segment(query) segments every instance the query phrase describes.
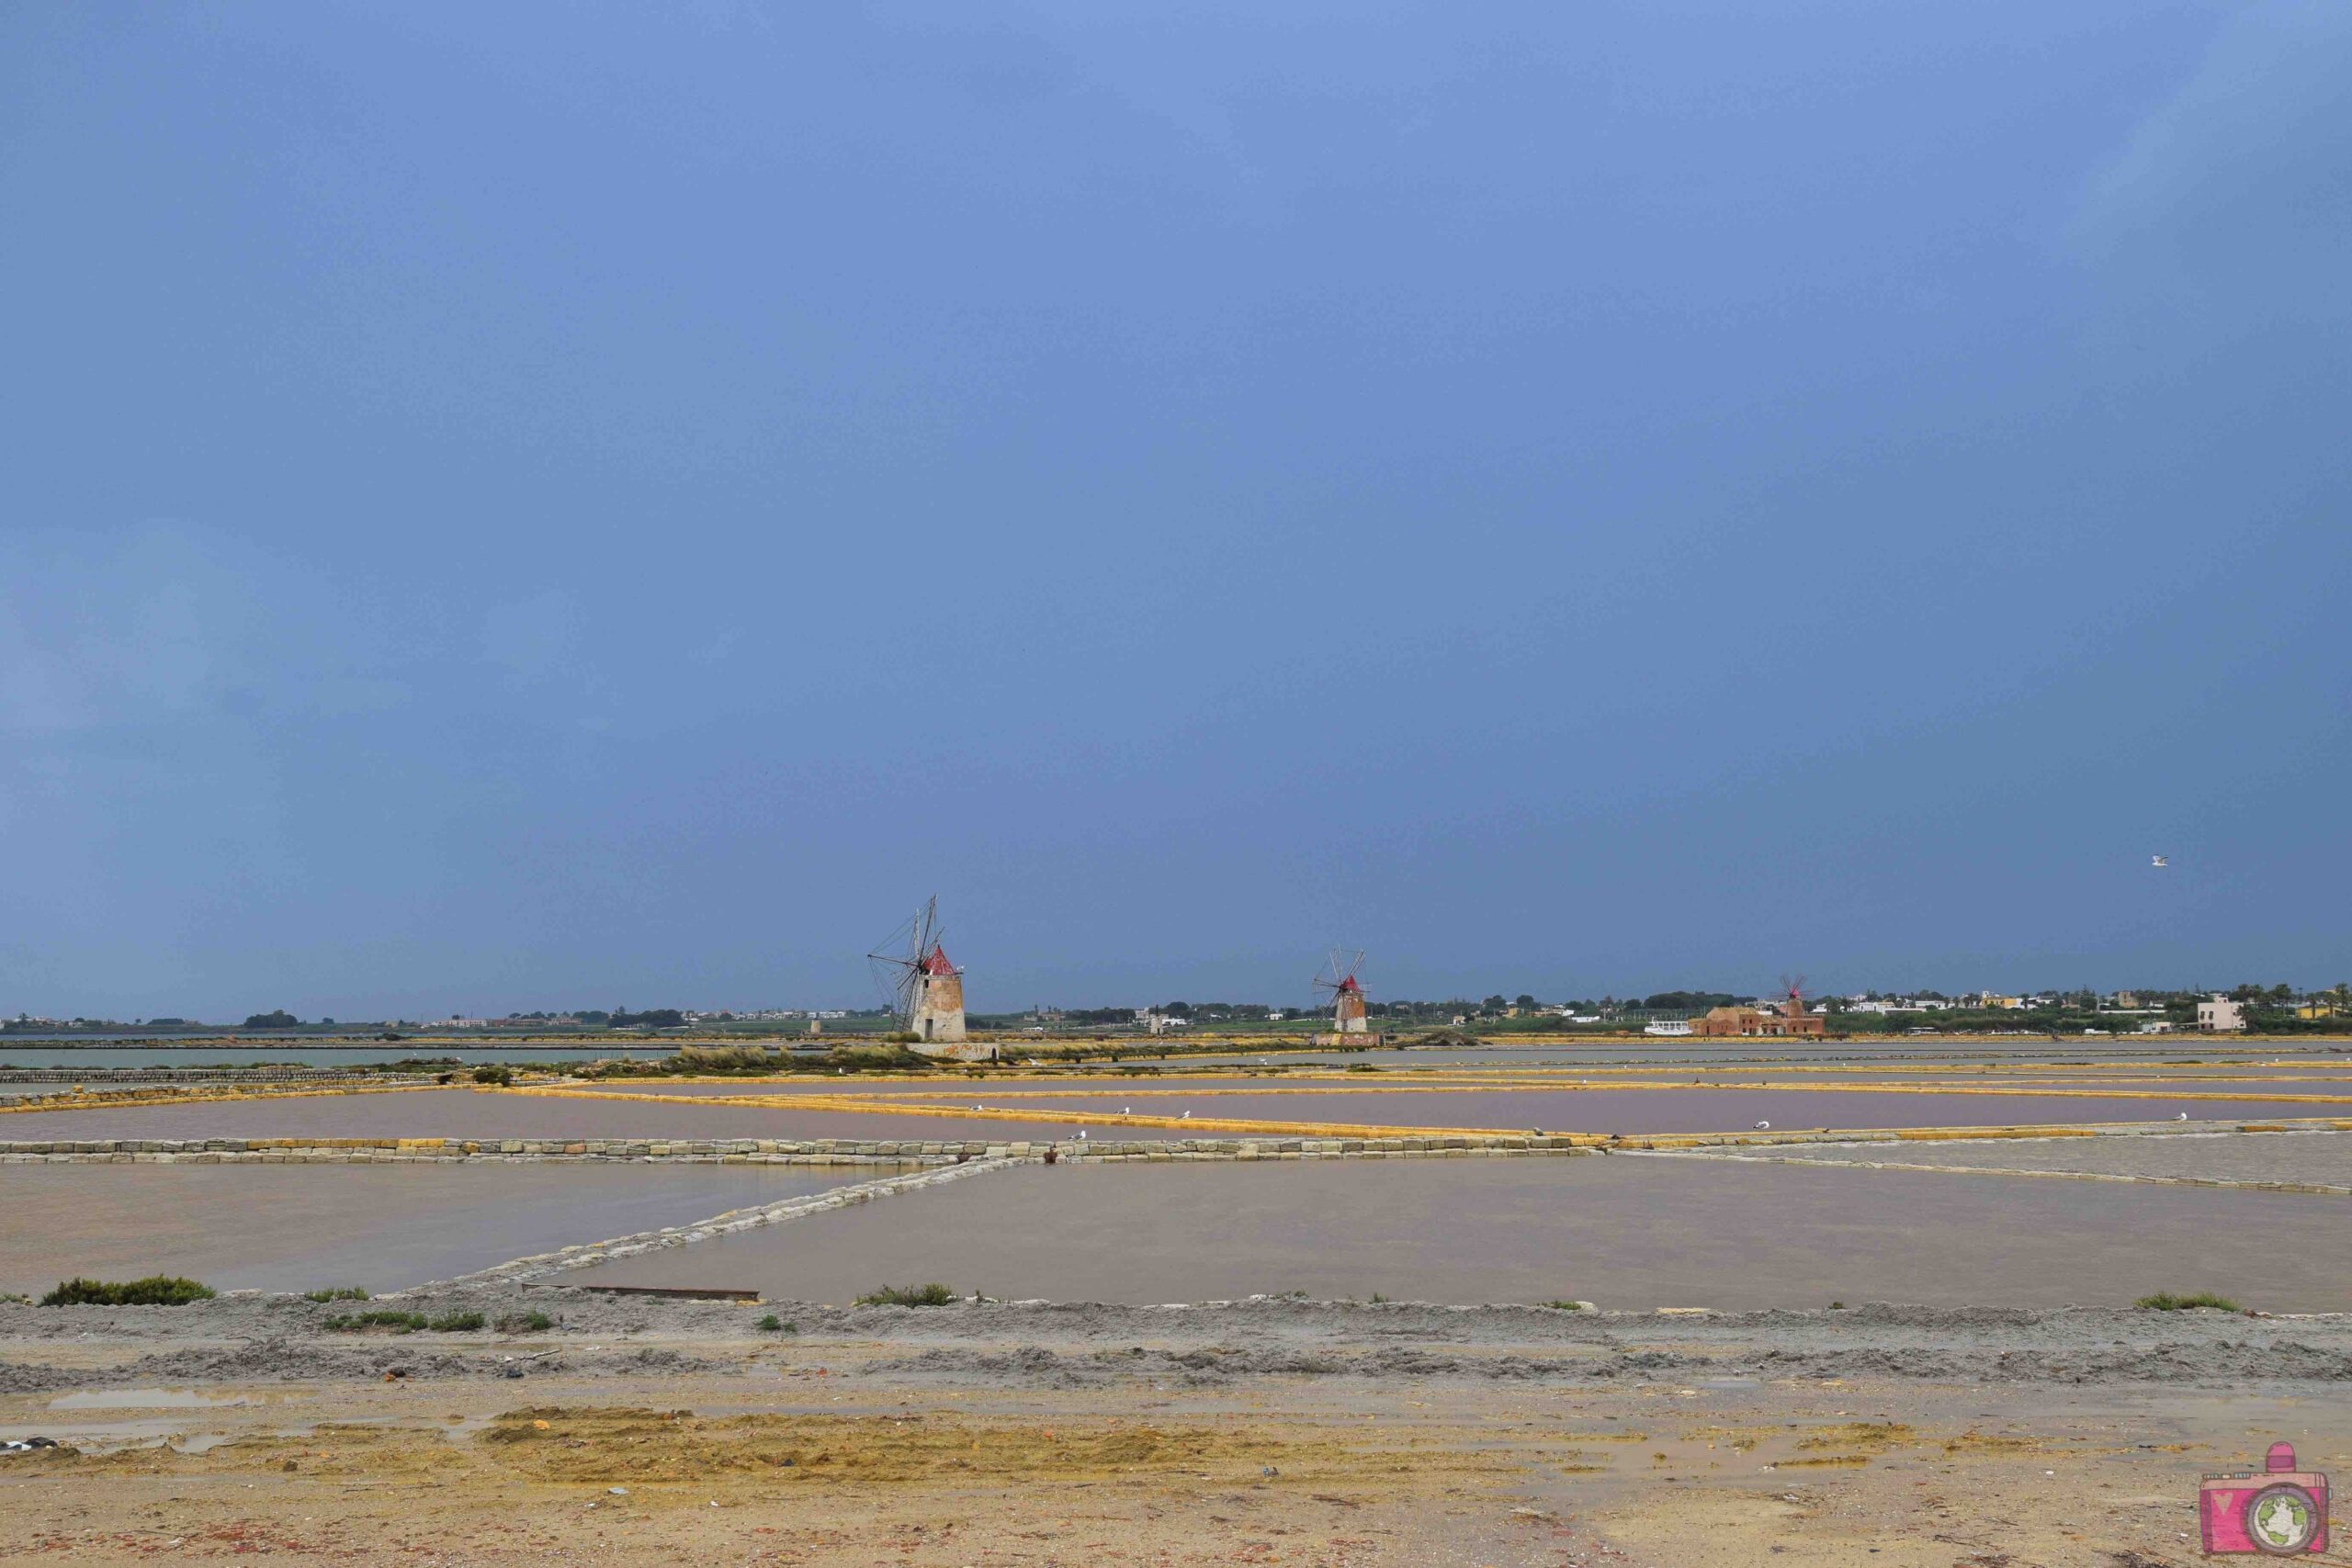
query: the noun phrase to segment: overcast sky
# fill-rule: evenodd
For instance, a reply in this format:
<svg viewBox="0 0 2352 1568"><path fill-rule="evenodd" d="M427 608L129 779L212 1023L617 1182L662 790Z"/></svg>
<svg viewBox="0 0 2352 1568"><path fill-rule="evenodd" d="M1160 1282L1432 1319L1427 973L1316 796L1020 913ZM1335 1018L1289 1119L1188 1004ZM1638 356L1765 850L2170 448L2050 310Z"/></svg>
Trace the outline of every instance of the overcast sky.
<svg viewBox="0 0 2352 1568"><path fill-rule="evenodd" d="M1785 969L1833 988L2352 979L2352 8L2340 4L1791 4L489 6L400 3L6 7L0 28L0 1010L99 1014L415 1016L553 1007L865 1002L865 951L935 891L976 1008L1224 998L1302 1002L1323 947L1363 945L1374 996L1767 987Z"/></svg>

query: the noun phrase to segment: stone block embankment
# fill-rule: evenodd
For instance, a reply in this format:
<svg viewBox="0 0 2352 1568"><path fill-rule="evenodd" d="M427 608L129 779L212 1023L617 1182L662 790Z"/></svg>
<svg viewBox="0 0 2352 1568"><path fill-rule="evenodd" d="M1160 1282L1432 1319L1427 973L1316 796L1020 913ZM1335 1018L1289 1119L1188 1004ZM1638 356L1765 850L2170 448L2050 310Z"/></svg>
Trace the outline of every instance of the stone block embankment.
<svg viewBox="0 0 2352 1568"><path fill-rule="evenodd" d="M528 1283L616 1259L698 1242L1011 1168L1026 1163L1016 1157L1002 1156L888 1176L768 1204L730 1211L707 1220L571 1247L513 1260L453 1280L413 1288L419 1292L465 1285Z"/></svg>
<svg viewBox="0 0 2352 1568"><path fill-rule="evenodd" d="M1351 1158L1486 1157L1589 1152L1569 1138L1499 1134L1496 1137L1295 1138L1060 1141L779 1139L327 1138L94 1139L0 1142L0 1164L41 1163L234 1164L259 1163L369 1164L447 1161L598 1161L840 1165L874 1164L944 1164L985 1158L1132 1162Z"/></svg>
<svg viewBox="0 0 2352 1568"><path fill-rule="evenodd" d="M28 1084L64 1084L88 1086L95 1093L119 1086L162 1084L202 1084L224 1089L291 1084L314 1084L345 1087L412 1087L435 1083L438 1074L370 1074L364 1084L355 1085L353 1073L338 1067L272 1066L243 1066L221 1068L164 1066L143 1067L97 1067L0 1068L0 1082Z"/></svg>
<svg viewBox="0 0 2352 1568"><path fill-rule="evenodd" d="M2082 1137L2154 1137L2206 1133L2352 1130L2352 1121L2308 1117L2264 1123L2210 1122L1686 1134L1601 1139L1590 1134L1483 1134L1374 1137L1241 1136L1182 1139L1072 1139L1054 1141L786 1139L326 1138L96 1139L0 1141L0 1165L46 1162L188 1164L286 1163L360 1164L447 1161L604 1161L819 1165L950 1164L984 1158L1092 1163L1169 1163L1270 1160L1488 1158L1788 1146L1811 1144L1889 1145L1984 1139Z"/></svg>

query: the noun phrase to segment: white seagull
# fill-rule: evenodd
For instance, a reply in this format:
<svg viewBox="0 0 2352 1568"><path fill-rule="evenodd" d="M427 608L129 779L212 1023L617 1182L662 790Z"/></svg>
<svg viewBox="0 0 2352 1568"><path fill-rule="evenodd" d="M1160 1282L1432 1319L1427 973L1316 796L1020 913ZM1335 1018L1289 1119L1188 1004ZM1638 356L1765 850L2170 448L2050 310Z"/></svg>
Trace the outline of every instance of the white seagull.
<svg viewBox="0 0 2352 1568"><path fill-rule="evenodd" d="M2168 867L2168 856L2165 854L2152 854L2152 868L2164 868Z"/></svg>
<svg viewBox="0 0 2352 1568"><path fill-rule="evenodd" d="M1758 1121L1754 1125L1756 1130L1769 1130L1770 1126L1770 1121Z"/></svg>
<svg viewBox="0 0 2352 1568"><path fill-rule="evenodd" d="M2184 1111L2177 1114L2175 1120L2180 1122L2185 1122L2189 1119L2188 1113Z"/></svg>

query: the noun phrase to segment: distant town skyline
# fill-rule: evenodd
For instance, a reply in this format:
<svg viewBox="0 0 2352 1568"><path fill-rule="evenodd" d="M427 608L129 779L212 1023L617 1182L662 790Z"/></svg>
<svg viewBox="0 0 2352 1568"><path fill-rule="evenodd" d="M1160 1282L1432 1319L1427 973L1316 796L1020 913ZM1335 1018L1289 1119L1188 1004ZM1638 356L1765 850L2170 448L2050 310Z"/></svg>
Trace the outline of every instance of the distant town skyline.
<svg viewBox="0 0 2352 1568"><path fill-rule="evenodd" d="M1811 1003L1861 1014L1952 1008L2026 1009L2089 995L2101 1007L2129 1010L2154 998L2198 998L2251 989L2282 994L2278 999L2322 998L2352 1007L2352 983L2302 986L2289 982L2240 982L2231 987L2170 986L2100 989L2082 987L2014 990L1981 987L1945 991L1934 987L1803 993ZM1540 1011L1558 1011L1601 1003L1625 1011L1657 1008L1694 1011L1715 1004L1777 999L1784 993L1773 987L1750 992L1687 987L1667 993L1606 990L1576 997L1481 989L1419 998L1372 998L1374 1014L1394 1007L1487 1006ZM542 1008L409 1014L304 1016L276 1009L283 1027L334 1027L400 1023L418 1027L481 1027L529 1021L604 1024L628 1009ZM1328 1004L1293 1003L1259 998L1194 998L1170 997L1156 1000L1063 1001L975 1010L978 1016L1019 1017L1068 1012L1133 1013L1138 1018L1169 1009L1270 1011L1278 1016L1311 1016L1329 1010ZM637 1011L675 1012L688 1021L726 1019L738 1021L818 1022L884 1011L877 1000L855 1004L741 1007L662 1004ZM23 1027L79 1022L233 1027L237 1019L181 1013L147 1018L105 1014L52 1016L0 1010L0 1022ZM254 1026L259 1016L248 1012L243 1023Z"/></svg>

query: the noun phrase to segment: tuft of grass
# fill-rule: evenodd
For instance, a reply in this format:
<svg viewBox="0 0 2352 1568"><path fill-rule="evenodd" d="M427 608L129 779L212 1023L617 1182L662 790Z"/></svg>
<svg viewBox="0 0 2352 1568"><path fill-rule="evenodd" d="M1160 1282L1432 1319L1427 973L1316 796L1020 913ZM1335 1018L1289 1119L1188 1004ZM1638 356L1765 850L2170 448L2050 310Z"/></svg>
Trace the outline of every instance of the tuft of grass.
<svg viewBox="0 0 2352 1568"><path fill-rule="evenodd" d="M424 1314L396 1309L376 1309L365 1313L331 1318L325 1325L331 1332L360 1332L369 1328L384 1328L401 1334L430 1330L435 1332L469 1332L483 1328L486 1319L480 1312L453 1312L429 1318Z"/></svg>
<svg viewBox="0 0 2352 1568"><path fill-rule="evenodd" d="M1585 1303L1580 1301L1568 1299L1556 1299L1538 1303L1550 1309L1569 1312L1578 1312L1586 1310Z"/></svg>
<svg viewBox="0 0 2352 1568"><path fill-rule="evenodd" d="M553 1319L543 1311L534 1310L527 1313L503 1316L496 1321L496 1327L502 1333L510 1334L544 1332L553 1327Z"/></svg>
<svg viewBox="0 0 2352 1568"><path fill-rule="evenodd" d="M376 1327L386 1328L402 1334L419 1331L427 1327L429 1320L423 1314L393 1309L376 1309L364 1313L330 1318L325 1325L330 1332L355 1333Z"/></svg>
<svg viewBox="0 0 2352 1568"><path fill-rule="evenodd" d="M2202 1292L2183 1295L2162 1292L2138 1299L2134 1304L2139 1310L2171 1311L2211 1309L2240 1314L2245 1310L2239 1303L2212 1292Z"/></svg>
<svg viewBox="0 0 2352 1568"><path fill-rule="evenodd" d="M514 1075L510 1067L503 1064L487 1064L474 1067L471 1075L473 1081L478 1084L503 1087L512 1086Z"/></svg>
<svg viewBox="0 0 2352 1568"><path fill-rule="evenodd" d="M684 1046L670 1061L678 1072L695 1074L738 1072L765 1073L777 1071L786 1065L786 1052L741 1045L737 1046Z"/></svg>
<svg viewBox="0 0 2352 1568"><path fill-rule="evenodd" d="M959 1299L949 1287L937 1281L915 1287L883 1286L873 1293L858 1297L855 1305L891 1305L913 1307L943 1306Z"/></svg>
<svg viewBox="0 0 2352 1568"><path fill-rule="evenodd" d="M1846 1310L1846 1304L1840 1300L1830 1302L1827 1310L1836 1311L1841 1311Z"/></svg>
<svg viewBox="0 0 2352 1568"><path fill-rule="evenodd" d="M179 1305L213 1298L217 1292L211 1288L189 1279L157 1275L128 1281L103 1281L77 1277L62 1282L40 1300L42 1306L74 1305Z"/></svg>
<svg viewBox="0 0 2352 1568"><path fill-rule="evenodd" d="M1374 1291L1370 1297L1370 1302L1374 1304L1387 1303L1391 1299L1380 1292Z"/></svg>
<svg viewBox="0 0 2352 1568"><path fill-rule="evenodd" d="M359 1287L341 1287L312 1290L304 1293L304 1299L315 1303L326 1303L341 1301L366 1301L370 1299L368 1292Z"/></svg>
<svg viewBox="0 0 2352 1568"><path fill-rule="evenodd" d="M761 1330L797 1336L797 1322L785 1322L773 1313L761 1318L757 1325Z"/></svg>

